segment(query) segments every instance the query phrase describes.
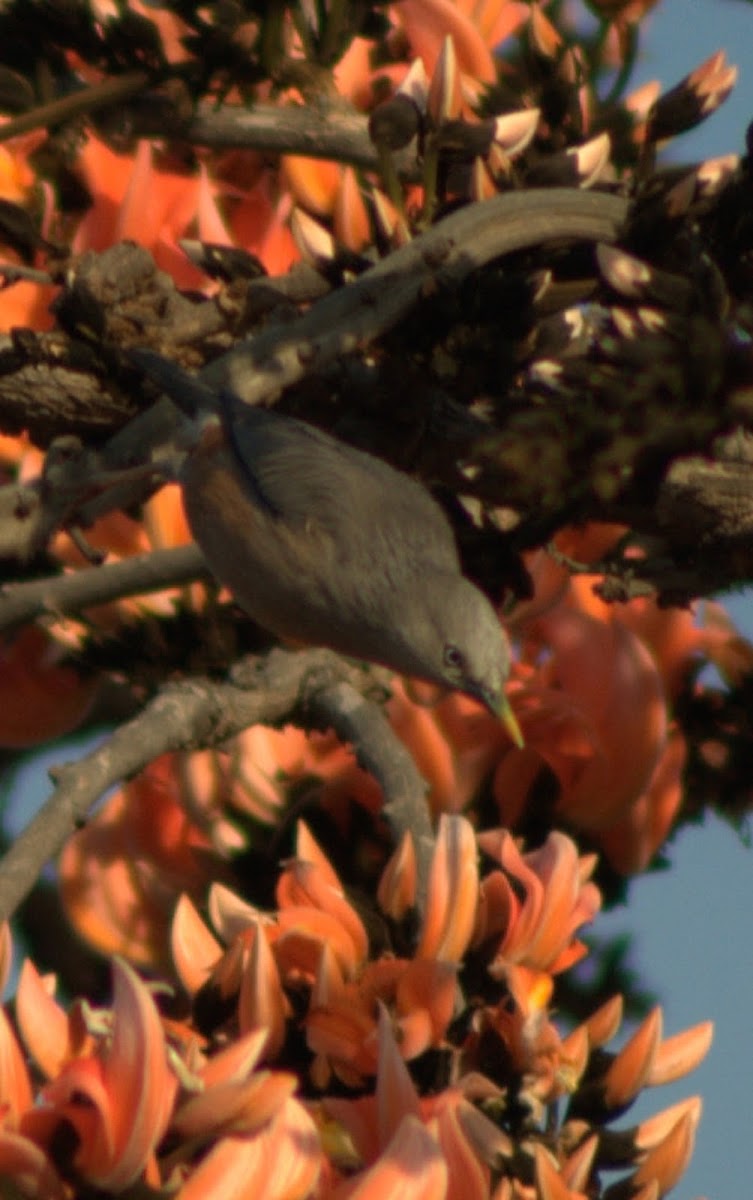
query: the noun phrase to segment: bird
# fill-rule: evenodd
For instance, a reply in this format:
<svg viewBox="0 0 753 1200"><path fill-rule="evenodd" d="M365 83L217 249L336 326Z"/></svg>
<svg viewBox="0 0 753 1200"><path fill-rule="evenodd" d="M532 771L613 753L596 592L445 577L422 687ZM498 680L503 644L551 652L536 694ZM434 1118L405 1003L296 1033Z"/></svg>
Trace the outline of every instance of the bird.
<svg viewBox="0 0 753 1200"><path fill-rule="evenodd" d="M510 645L495 609L482 591L463 574L454 533L445 512L422 483L379 458L298 419L267 408L246 404L231 392L216 393L162 357L140 350L134 360L179 405L193 414L199 407L198 435L178 470L187 520L212 572L256 623L282 639L322 646L473 697L503 721L515 744L522 744L520 730L504 691L510 668Z"/></svg>

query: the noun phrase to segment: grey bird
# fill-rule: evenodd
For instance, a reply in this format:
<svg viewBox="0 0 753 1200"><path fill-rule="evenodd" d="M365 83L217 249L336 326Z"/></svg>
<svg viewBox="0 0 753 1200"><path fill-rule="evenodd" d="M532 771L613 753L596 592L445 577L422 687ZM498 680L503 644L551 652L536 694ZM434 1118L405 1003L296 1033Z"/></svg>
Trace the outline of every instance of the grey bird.
<svg viewBox="0 0 753 1200"><path fill-rule="evenodd" d="M211 393L215 412L203 420L198 440L184 461L179 475L188 521L213 573L260 626L281 637L324 647L471 695L503 720L515 742L521 744L521 734L504 692L510 664L508 639L492 606L482 592L462 574L455 538L446 514L422 484L405 473L297 419L245 404L233 395L220 398ZM132 357L173 399L194 410L208 389L166 361L140 351ZM199 398L186 405L186 387L192 387Z"/></svg>

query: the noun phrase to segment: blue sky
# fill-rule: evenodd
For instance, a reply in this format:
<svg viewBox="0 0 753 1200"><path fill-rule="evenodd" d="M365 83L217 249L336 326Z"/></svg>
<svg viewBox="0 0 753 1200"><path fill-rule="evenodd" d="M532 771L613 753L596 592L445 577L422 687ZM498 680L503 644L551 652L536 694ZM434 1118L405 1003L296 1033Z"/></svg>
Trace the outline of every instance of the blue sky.
<svg viewBox="0 0 753 1200"><path fill-rule="evenodd" d="M745 849L738 835L716 819L708 819L703 827L685 830L670 848L671 871L633 881L629 906L599 919L594 930L600 935L627 929L635 938L632 960L644 983L658 995L664 1008L666 1036L710 1017L715 1023L715 1040L708 1058L698 1071L675 1086L649 1093L623 1121L627 1124L693 1093L703 1095L704 1109L693 1162L673 1194L683 1198L703 1196L713 1200L742 1200L753 1193L753 1107L750 1096L753 1061L751 1018L753 1008L753 850ZM737 87L723 107L701 127L674 142L673 157L685 162L744 150L745 129L753 117L753 5L742 0L664 0L653 15L643 48L636 83L656 78L669 87L716 50L723 49L740 70ZM753 595L746 593L726 601L742 632L753 639Z"/></svg>

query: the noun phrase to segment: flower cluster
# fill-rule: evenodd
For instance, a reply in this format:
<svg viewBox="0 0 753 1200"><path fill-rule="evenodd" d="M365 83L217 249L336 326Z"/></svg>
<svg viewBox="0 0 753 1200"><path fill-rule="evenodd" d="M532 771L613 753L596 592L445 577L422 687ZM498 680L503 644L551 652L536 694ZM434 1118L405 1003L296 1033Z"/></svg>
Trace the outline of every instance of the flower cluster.
<svg viewBox="0 0 753 1200"><path fill-rule="evenodd" d="M122 1195L139 1179L189 1200L198 1197L338 1198L398 1192L405 1197L618 1195L601 1181L617 1168L630 1171L630 1194L663 1195L683 1172L691 1152L701 1101L695 1097L625 1131L609 1129L643 1088L678 1078L700 1062L712 1039L709 1023L663 1041L660 1009L652 1012L617 1053L604 1049L621 1025L622 1001L617 995L569 1033L558 1030L550 1010L556 979L586 952L576 933L599 912L600 894L589 878L594 866L563 833L552 833L540 850L524 853L502 828L477 835L461 815L440 819L424 918L411 955L376 947L331 865L303 823L298 828L296 854L278 877L276 911L261 911L216 883L208 899L217 941L187 896L176 907L171 940L177 977L192 1001L190 1017L161 1015L158 989L151 990L122 959L115 958L112 1008L101 1010L77 1000L66 1013L53 998L54 981L42 978L28 959L22 968L16 1000L16 1025L35 1066L30 1074L9 1019L2 1018L0 1173L13 1177L25 1196L66 1199L94 1188ZM381 940L408 944L406 918L415 888L415 860L409 844L395 853L378 887Z"/></svg>

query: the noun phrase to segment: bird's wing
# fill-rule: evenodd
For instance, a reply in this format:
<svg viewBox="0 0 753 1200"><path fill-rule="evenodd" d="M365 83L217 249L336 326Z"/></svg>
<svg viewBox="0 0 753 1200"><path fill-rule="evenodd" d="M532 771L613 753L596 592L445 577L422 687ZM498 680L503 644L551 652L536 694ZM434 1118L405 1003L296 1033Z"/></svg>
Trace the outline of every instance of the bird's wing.
<svg viewBox="0 0 753 1200"><path fill-rule="evenodd" d="M454 535L443 511L421 484L373 456L360 451L303 422L262 409L251 408L227 421L233 446L256 500L291 526L320 530L331 538L338 554L365 552L378 541L388 547L395 546L399 555L445 570L458 571L458 558Z"/></svg>

